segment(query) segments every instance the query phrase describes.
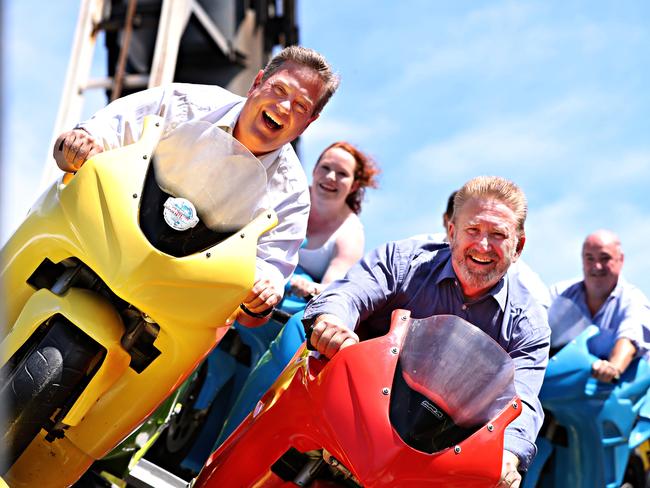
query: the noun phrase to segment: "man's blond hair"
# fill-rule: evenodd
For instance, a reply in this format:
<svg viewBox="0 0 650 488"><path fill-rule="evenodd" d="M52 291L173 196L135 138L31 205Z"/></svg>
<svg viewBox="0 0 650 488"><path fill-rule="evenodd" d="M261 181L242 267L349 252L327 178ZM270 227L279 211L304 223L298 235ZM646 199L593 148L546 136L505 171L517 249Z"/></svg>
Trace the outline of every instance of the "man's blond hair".
<svg viewBox="0 0 650 488"><path fill-rule="evenodd" d="M456 194L454 198L454 217L460 210L467 201L473 198L494 198L506 204L515 214L517 221L517 230L520 235L524 233L524 226L527 215L527 201L524 193L516 184L504 178L495 176L479 176L468 181Z"/></svg>

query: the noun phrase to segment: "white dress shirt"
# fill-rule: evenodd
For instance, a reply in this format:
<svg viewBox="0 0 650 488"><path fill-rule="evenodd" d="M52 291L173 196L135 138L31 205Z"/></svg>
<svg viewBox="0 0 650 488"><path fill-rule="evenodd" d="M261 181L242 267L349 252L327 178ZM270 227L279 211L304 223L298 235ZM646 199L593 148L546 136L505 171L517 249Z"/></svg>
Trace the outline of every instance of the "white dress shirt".
<svg viewBox="0 0 650 488"><path fill-rule="evenodd" d="M141 137L145 115L160 115L164 121L163 139L180 124L193 120L208 121L231 134L246 99L217 86L175 83L164 87L158 87L139 92L114 101L77 126L91 134L107 151L136 141ZM275 210L279 221L277 226L259 237L257 252L257 279L265 278L270 279L280 293L298 263L298 251L305 237L309 213L310 201L307 180L302 167L291 145L287 143L280 148L258 158L267 172L267 192L260 205Z"/></svg>

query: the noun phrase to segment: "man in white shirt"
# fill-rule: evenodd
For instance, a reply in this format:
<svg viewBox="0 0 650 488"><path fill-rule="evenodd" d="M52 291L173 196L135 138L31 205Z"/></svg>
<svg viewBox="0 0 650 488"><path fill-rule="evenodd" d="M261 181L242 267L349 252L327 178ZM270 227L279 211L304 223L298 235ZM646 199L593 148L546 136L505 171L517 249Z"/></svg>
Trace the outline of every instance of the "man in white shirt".
<svg viewBox="0 0 650 488"><path fill-rule="evenodd" d="M114 101L91 118L59 136L53 149L54 158L62 171L75 172L88 159L98 153L134 142L140 137L145 116L155 114L164 119L164 138L180 124L193 120L208 121L228 132L258 158L267 172L267 197L269 205L278 215L279 225L261 236L258 243L256 280L253 288L244 301L243 310L255 317L264 316L281 300L285 283L297 264L299 248L305 237L309 208L309 195L306 177L290 142L297 138L316 118L338 86L339 80L323 56L310 49L292 45L279 53L257 75L245 99L216 86L184 84L174 84L142 91Z"/></svg>

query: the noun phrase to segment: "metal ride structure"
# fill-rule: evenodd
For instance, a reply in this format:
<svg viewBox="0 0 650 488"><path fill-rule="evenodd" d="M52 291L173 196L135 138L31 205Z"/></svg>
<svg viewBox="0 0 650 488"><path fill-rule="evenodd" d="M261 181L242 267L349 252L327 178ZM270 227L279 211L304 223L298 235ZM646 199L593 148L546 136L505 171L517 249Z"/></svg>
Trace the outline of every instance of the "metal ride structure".
<svg viewBox="0 0 650 488"><path fill-rule="evenodd" d="M172 82L215 84L241 95L245 95L257 72L266 64L274 49L298 43L298 29L296 17L296 0L81 0L79 14L63 91L51 141L52 145L60 133L71 128L79 121L88 94L94 90L105 90L109 101L139 90ZM107 77L90 78L91 67L101 32L103 33L107 52ZM41 185L43 189L58 175L58 169L50 157L45 165Z"/></svg>

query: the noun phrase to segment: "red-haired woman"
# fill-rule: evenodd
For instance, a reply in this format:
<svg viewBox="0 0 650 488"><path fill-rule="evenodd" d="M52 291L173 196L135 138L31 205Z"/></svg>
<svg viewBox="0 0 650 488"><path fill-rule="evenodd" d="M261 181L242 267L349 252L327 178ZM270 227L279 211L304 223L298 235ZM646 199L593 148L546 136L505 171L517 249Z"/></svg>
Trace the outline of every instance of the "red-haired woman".
<svg viewBox="0 0 650 488"><path fill-rule="evenodd" d="M318 294L331 282L343 277L350 267L362 257L365 239L362 225L358 217L366 188L376 188L379 169L371 158L347 142L335 142L322 152L314 168L310 190L311 206L307 231L307 243L299 252L299 267L313 278L313 282L295 274L291 281L292 293L304 297ZM219 446L249 413L263 394L271 385L305 339L304 330L300 321L303 312L297 312L286 324L250 373L226 421L214 447Z"/></svg>
<svg viewBox="0 0 650 488"><path fill-rule="evenodd" d="M347 142L335 142L326 148L321 154L313 170L310 190L311 204L307 232L307 243L299 252L299 266L313 278L314 283L296 275L291 280L292 292L300 296L317 295L329 283L343 277L349 268L362 257L365 239L363 227L358 217L366 188L376 188L379 170L371 158Z"/></svg>

